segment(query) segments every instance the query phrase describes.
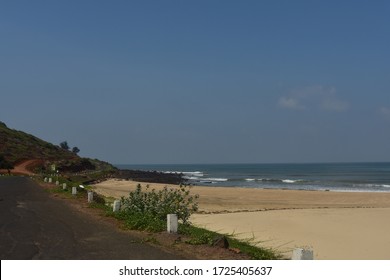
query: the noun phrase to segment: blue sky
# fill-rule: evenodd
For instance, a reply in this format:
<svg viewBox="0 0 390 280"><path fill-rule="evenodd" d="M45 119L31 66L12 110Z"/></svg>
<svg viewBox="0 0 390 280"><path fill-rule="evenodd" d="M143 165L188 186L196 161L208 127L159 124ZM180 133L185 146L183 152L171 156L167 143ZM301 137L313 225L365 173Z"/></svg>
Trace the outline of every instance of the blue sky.
<svg viewBox="0 0 390 280"><path fill-rule="evenodd" d="M65 140L81 149L80 155L105 160L114 163L250 163L301 162L390 161L390 2L386 1L62 1L14 1L2 1L0 11L0 119L12 128L25 131L56 144Z"/></svg>

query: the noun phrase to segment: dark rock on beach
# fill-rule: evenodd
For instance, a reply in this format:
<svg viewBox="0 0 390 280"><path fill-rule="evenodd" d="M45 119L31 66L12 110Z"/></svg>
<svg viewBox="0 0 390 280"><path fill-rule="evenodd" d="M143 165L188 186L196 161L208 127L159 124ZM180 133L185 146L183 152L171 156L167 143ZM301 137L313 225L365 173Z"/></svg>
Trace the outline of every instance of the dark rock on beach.
<svg viewBox="0 0 390 280"><path fill-rule="evenodd" d="M176 184L178 185L183 184L187 184L187 180L183 178L182 174L178 173L166 173L154 171L131 170L118 170L114 176L119 179L132 180L142 182L157 183L172 184Z"/></svg>

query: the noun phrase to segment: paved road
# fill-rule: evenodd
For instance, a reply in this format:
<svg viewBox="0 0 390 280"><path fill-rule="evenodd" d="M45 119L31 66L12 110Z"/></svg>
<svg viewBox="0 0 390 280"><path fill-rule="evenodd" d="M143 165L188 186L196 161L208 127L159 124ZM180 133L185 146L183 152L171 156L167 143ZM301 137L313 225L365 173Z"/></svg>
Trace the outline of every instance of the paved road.
<svg viewBox="0 0 390 280"><path fill-rule="evenodd" d="M180 259L180 257L146 244L141 244L137 238L118 230L112 226L92 219L86 214L81 213L72 208L63 201L51 197L33 181L27 178L19 177L0 177L0 259L68 259L72 260L85 259L100 259L107 260L114 259L118 260L125 259Z"/></svg>

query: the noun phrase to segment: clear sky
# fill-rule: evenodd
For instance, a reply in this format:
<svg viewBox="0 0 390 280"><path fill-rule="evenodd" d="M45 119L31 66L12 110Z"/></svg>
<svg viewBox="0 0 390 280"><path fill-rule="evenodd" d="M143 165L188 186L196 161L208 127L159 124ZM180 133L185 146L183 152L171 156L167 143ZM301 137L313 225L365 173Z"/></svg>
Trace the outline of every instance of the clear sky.
<svg viewBox="0 0 390 280"><path fill-rule="evenodd" d="M390 161L390 1L225 1L96 1L24 1L0 1L0 120L12 128L25 131L55 144L66 140L71 147L76 146L81 150L80 155L104 160L114 163L246 163Z"/></svg>

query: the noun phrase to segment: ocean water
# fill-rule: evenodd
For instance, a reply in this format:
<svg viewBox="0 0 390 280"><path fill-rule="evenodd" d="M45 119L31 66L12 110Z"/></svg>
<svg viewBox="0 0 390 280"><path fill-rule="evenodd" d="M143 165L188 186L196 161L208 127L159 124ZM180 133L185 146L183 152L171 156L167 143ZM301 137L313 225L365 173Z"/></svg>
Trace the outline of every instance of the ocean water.
<svg viewBox="0 0 390 280"><path fill-rule="evenodd" d="M184 177L188 179L190 183L196 185L222 187L267 188L274 189L317 190L341 191L364 192L370 191L381 192L390 192L390 163L317 163L315 164L194 164L172 165L117 165L117 168L167 172L183 173Z"/></svg>

